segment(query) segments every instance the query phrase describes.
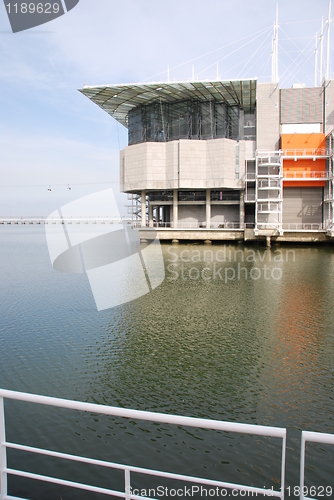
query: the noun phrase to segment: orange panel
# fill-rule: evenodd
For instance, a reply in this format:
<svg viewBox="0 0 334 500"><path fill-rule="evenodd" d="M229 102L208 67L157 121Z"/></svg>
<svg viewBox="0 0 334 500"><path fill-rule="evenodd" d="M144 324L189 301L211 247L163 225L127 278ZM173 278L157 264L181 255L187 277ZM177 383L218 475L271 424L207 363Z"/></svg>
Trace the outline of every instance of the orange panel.
<svg viewBox="0 0 334 500"><path fill-rule="evenodd" d="M283 169L284 177L296 177L296 180L289 180L284 179L283 183L284 187L322 187L325 185L325 181L312 181L311 178L321 178L321 172L324 172L326 163L325 159L316 158L316 160L310 159L297 158L297 162L294 159L283 159ZM290 150L292 158L294 157L294 150L297 150L295 154L299 155L303 154L303 151L310 150L305 152L312 155L312 150L321 149L325 149L325 134L312 134L282 134L281 139L281 150ZM298 180L298 177L301 177L306 178L310 177L310 181L306 181Z"/></svg>
<svg viewBox="0 0 334 500"><path fill-rule="evenodd" d="M324 133L313 133L311 134L281 134L281 149L285 150L288 149L315 149L319 148L324 150L326 146L325 142L326 138Z"/></svg>
<svg viewBox="0 0 334 500"><path fill-rule="evenodd" d="M285 188L294 187L292 188L299 187L324 187L325 185L325 181L316 181L318 182L312 181L288 181L284 180L283 183L283 187Z"/></svg>

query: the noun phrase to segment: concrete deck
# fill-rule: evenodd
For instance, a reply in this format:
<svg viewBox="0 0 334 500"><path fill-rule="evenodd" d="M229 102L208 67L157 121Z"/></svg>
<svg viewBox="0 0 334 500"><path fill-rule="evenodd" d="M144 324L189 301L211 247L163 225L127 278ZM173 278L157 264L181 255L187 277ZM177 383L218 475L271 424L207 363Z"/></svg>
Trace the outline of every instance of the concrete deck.
<svg viewBox="0 0 334 500"><path fill-rule="evenodd" d="M139 238L145 240L154 239L157 233L161 241L201 241L205 242L222 241L266 241L266 238L263 234L256 236L253 229L205 229L200 228L196 229L158 228L141 228L139 231ZM276 234L270 236L271 242L286 243L315 243L334 242L334 238L327 234L326 230L312 231L284 231L283 235Z"/></svg>

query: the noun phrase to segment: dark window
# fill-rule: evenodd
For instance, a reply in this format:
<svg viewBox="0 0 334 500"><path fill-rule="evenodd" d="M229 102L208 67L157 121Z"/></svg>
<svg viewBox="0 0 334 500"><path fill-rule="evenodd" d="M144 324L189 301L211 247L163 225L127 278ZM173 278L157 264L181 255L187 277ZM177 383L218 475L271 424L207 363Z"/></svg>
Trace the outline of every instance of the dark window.
<svg viewBox="0 0 334 500"><path fill-rule="evenodd" d="M179 191L178 194L178 201L205 201L206 199L206 191L200 190L202 191Z"/></svg>
<svg viewBox="0 0 334 500"><path fill-rule="evenodd" d="M149 193L148 192L149 200L150 201L173 201L173 192L171 191L154 191Z"/></svg>
<svg viewBox="0 0 334 500"><path fill-rule="evenodd" d="M239 201L240 199L240 191L236 190L211 190L211 201Z"/></svg>

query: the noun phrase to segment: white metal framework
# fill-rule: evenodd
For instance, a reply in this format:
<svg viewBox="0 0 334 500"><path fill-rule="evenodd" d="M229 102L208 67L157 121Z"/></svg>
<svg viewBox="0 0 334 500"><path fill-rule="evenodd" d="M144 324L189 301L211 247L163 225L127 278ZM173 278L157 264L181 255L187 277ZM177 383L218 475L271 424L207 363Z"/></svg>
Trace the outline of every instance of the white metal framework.
<svg viewBox="0 0 334 500"><path fill-rule="evenodd" d="M7 492L7 475L18 476L79 489L127 499L143 499L148 497L131 494L131 480L130 476L132 472L152 476L172 479L192 483L247 492L252 495L256 494L268 495L284 499L285 477L286 430L282 428L246 424L172 415L127 409L73 401L23 393L0 389L0 500L13 499ZM224 481L219 481L179 474L109 462L32 447L6 441L4 403L4 399L9 399L80 411L170 424L245 434L278 438L282 440L281 467L281 490L276 490L237 484ZM72 461L94 465L102 467L124 471L124 491L117 491L61 479L9 468L7 464L7 449L14 449L45 456L54 457L68 461Z"/></svg>
<svg viewBox="0 0 334 500"><path fill-rule="evenodd" d="M334 435L330 434L314 432L306 431L302 431L301 444L300 469L300 500L311 500L311 497L309 497L304 494L305 490L305 452L306 442L310 442L317 443L334 445ZM331 495L327 495L327 491L326 493L327 497Z"/></svg>
<svg viewBox="0 0 334 500"><path fill-rule="evenodd" d="M259 234L263 231L272 231L282 234L282 214L283 192L283 156L282 151L265 152L257 151L255 165L255 233Z"/></svg>
<svg viewBox="0 0 334 500"><path fill-rule="evenodd" d="M328 145L328 158L326 166L326 183L324 195L325 210L324 213L324 227L328 230L332 236L334 225L334 187L333 164L333 132L327 137Z"/></svg>

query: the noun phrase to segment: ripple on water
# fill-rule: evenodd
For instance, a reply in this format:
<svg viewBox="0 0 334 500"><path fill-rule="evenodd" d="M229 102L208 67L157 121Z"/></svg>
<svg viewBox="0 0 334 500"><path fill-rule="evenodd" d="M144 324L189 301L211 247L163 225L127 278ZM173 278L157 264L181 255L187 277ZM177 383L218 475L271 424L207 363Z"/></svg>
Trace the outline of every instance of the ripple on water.
<svg viewBox="0 0 334 500"><path fill-rule="evenodd" d="M278 263L283 273L280 280L198 280L185 279L169 280L169 272L161 286L134 302L101 312L96 311L86 276L59 274L53 271L49 262L43 234L35 228L29 228L30 233L7 235L1 248L0 298L4 314L0 331L0 385L6 388L138 409L258 424L286 426L288 430L287 484L298 484L298 470L300 429L333 432L334 323L331 300L334 290L332 248L294 248L295 259ZM272 478L278 478L279 447L277 442L192 429L128 421L65 412L60 417L53 411L19 410L17 406L8 405L8 433L15 438L52 446L44 436L45 429L52 429L57 438L55 445L81 453L83 445L86 454L132 462L134 455L143 466L159 466L191 473L240 480L238 469L246 482L272 486ZM333 482L327 467L331 451L313 450L308 473L311 480ZM241 263L250 271L254 266L277 266L261 249L261 261ZM184 263L185 276L195 264L200 271L209 264L203 261ZM174 252L180 257L182 251L204 248L180 245ZM238 262L219 263L224 272L225 266L237 266ZM168 246L163 246L165 261L169 265ZM222 247L213 247L213 256Z"/></svg>

